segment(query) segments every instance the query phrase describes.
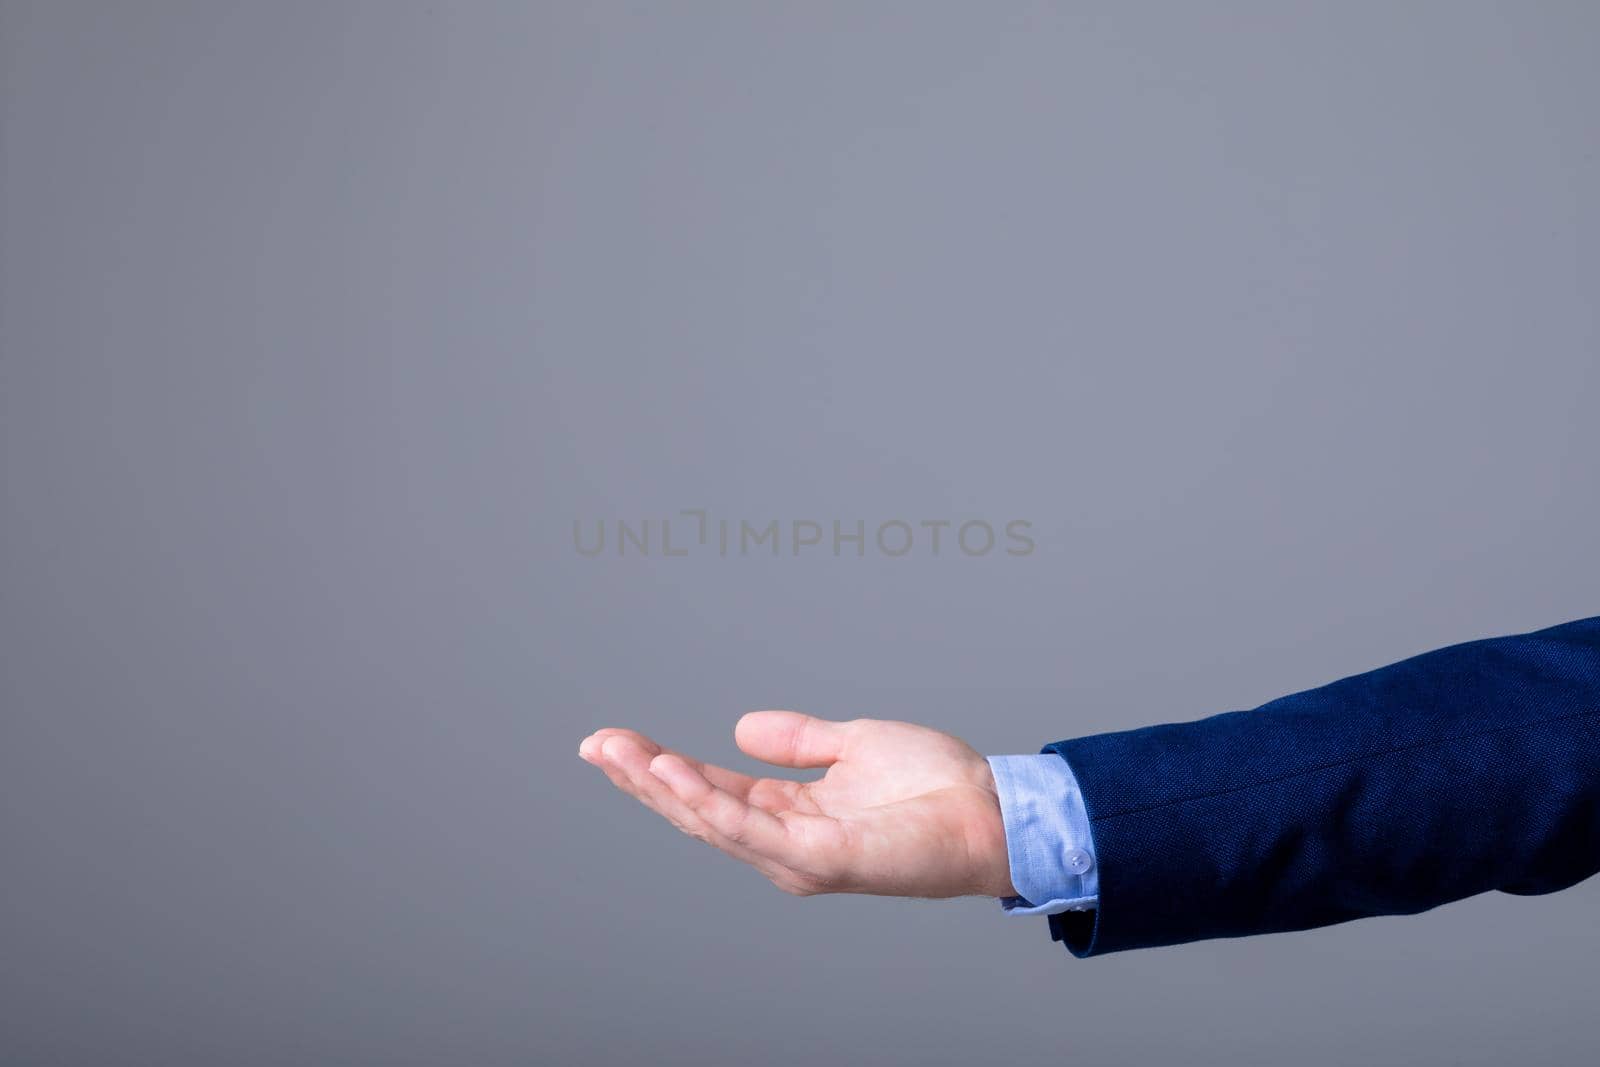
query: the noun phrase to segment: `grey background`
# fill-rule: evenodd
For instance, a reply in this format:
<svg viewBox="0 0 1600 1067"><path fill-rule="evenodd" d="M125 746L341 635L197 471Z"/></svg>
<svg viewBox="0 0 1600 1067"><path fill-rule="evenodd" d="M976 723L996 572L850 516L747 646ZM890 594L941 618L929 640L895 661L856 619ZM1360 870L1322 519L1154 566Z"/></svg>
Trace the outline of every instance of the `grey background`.
<svg viewBox="0 0 1600 1067"><path fill-rule="evenodd" d="M1244 707L1444 644L1600 612L1599 76L1596 4L5 4L0 10L0 545L0 1059L9 1064L337 1063L1575 1063L1595 1057L1599 883L1532 900L1490 894L1420 916L1078 961L988 900L793 899L658 822L575 757L577 740L600 724L629 724L742 769L730 725L754 706L914 719L958 732L986 752L1031 752L1049 740ZM1030 519L1039 546L1031 557L581 558L572 548L572 520L661 518L695 506L732 519Z"/></svg>

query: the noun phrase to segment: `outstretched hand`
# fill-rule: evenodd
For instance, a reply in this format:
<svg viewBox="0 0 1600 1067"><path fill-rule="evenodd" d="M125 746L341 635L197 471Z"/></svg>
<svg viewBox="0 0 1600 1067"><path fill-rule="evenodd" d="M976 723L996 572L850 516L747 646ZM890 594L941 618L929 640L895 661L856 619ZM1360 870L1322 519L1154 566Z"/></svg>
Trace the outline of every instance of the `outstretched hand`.
<svg viewBox="0 0 1600 1067"><path fill-rule="evenodd" d="M578 754L605 772L612 782L685 832L756 868L782 890L798 895L839 892L925 897L1013 894L1000 809L990 767L976 750L952 735L909 723L876 720L828 721L790 711L757 711L742 716L735 729L735 742L744 753L768 763L791 768L827 768L821 779L808 782L753 777L689 758L631 730L607 727L583 739Z"/></svg>

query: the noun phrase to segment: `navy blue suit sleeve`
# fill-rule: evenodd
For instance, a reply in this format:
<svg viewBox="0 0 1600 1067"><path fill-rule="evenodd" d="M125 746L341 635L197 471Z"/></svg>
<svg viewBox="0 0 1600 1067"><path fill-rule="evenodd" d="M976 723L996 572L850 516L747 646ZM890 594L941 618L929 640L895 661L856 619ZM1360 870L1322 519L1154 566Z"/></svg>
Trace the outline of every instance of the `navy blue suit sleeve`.
<svg viewBox="0 0 1600 1067"><path fill-rule="evenodd" d="M1081 785L1100 871L1098 910L1050 915L1051 934L1079 957L1214 938L1306 929L1368 916L1413 913L1490 890L1533 895L1567 888L1600 870L1600 623L1600 616L1526 634L1455 645L1262 705L1195 721L1078 738L1044 747L1066 758Z"/></svg>

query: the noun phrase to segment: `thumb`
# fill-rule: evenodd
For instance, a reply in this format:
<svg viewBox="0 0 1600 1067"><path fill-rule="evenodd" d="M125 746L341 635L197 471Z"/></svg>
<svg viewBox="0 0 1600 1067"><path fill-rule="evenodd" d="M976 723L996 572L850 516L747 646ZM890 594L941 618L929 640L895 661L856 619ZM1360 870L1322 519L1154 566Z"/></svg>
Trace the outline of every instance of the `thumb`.
<svg viewBox="0 0 1600 1067"><path fill-rule="evenodd" d="M788 710L765 710L746 713L735 726L736 745L748 755L768 763L795 768L827 767L841 758L845 741L852 728L852 723L827 720Z"/></svg>

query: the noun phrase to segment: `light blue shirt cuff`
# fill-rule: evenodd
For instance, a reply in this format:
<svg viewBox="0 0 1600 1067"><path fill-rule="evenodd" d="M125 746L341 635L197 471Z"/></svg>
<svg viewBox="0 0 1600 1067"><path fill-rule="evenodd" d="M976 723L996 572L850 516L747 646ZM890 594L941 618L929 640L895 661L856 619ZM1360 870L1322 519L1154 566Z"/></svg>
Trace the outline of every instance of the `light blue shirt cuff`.
<svg viewBox="0 0 1600 1067"><path fill-rule="evenodd" d="M1043 915L1095 909L1098 903L1098 873L1088 818L1079 786L1066 760L1054 753L986 757L994 774L1006 838L1012 883L1019 895L999 900L1008 915Z"/></svg>

